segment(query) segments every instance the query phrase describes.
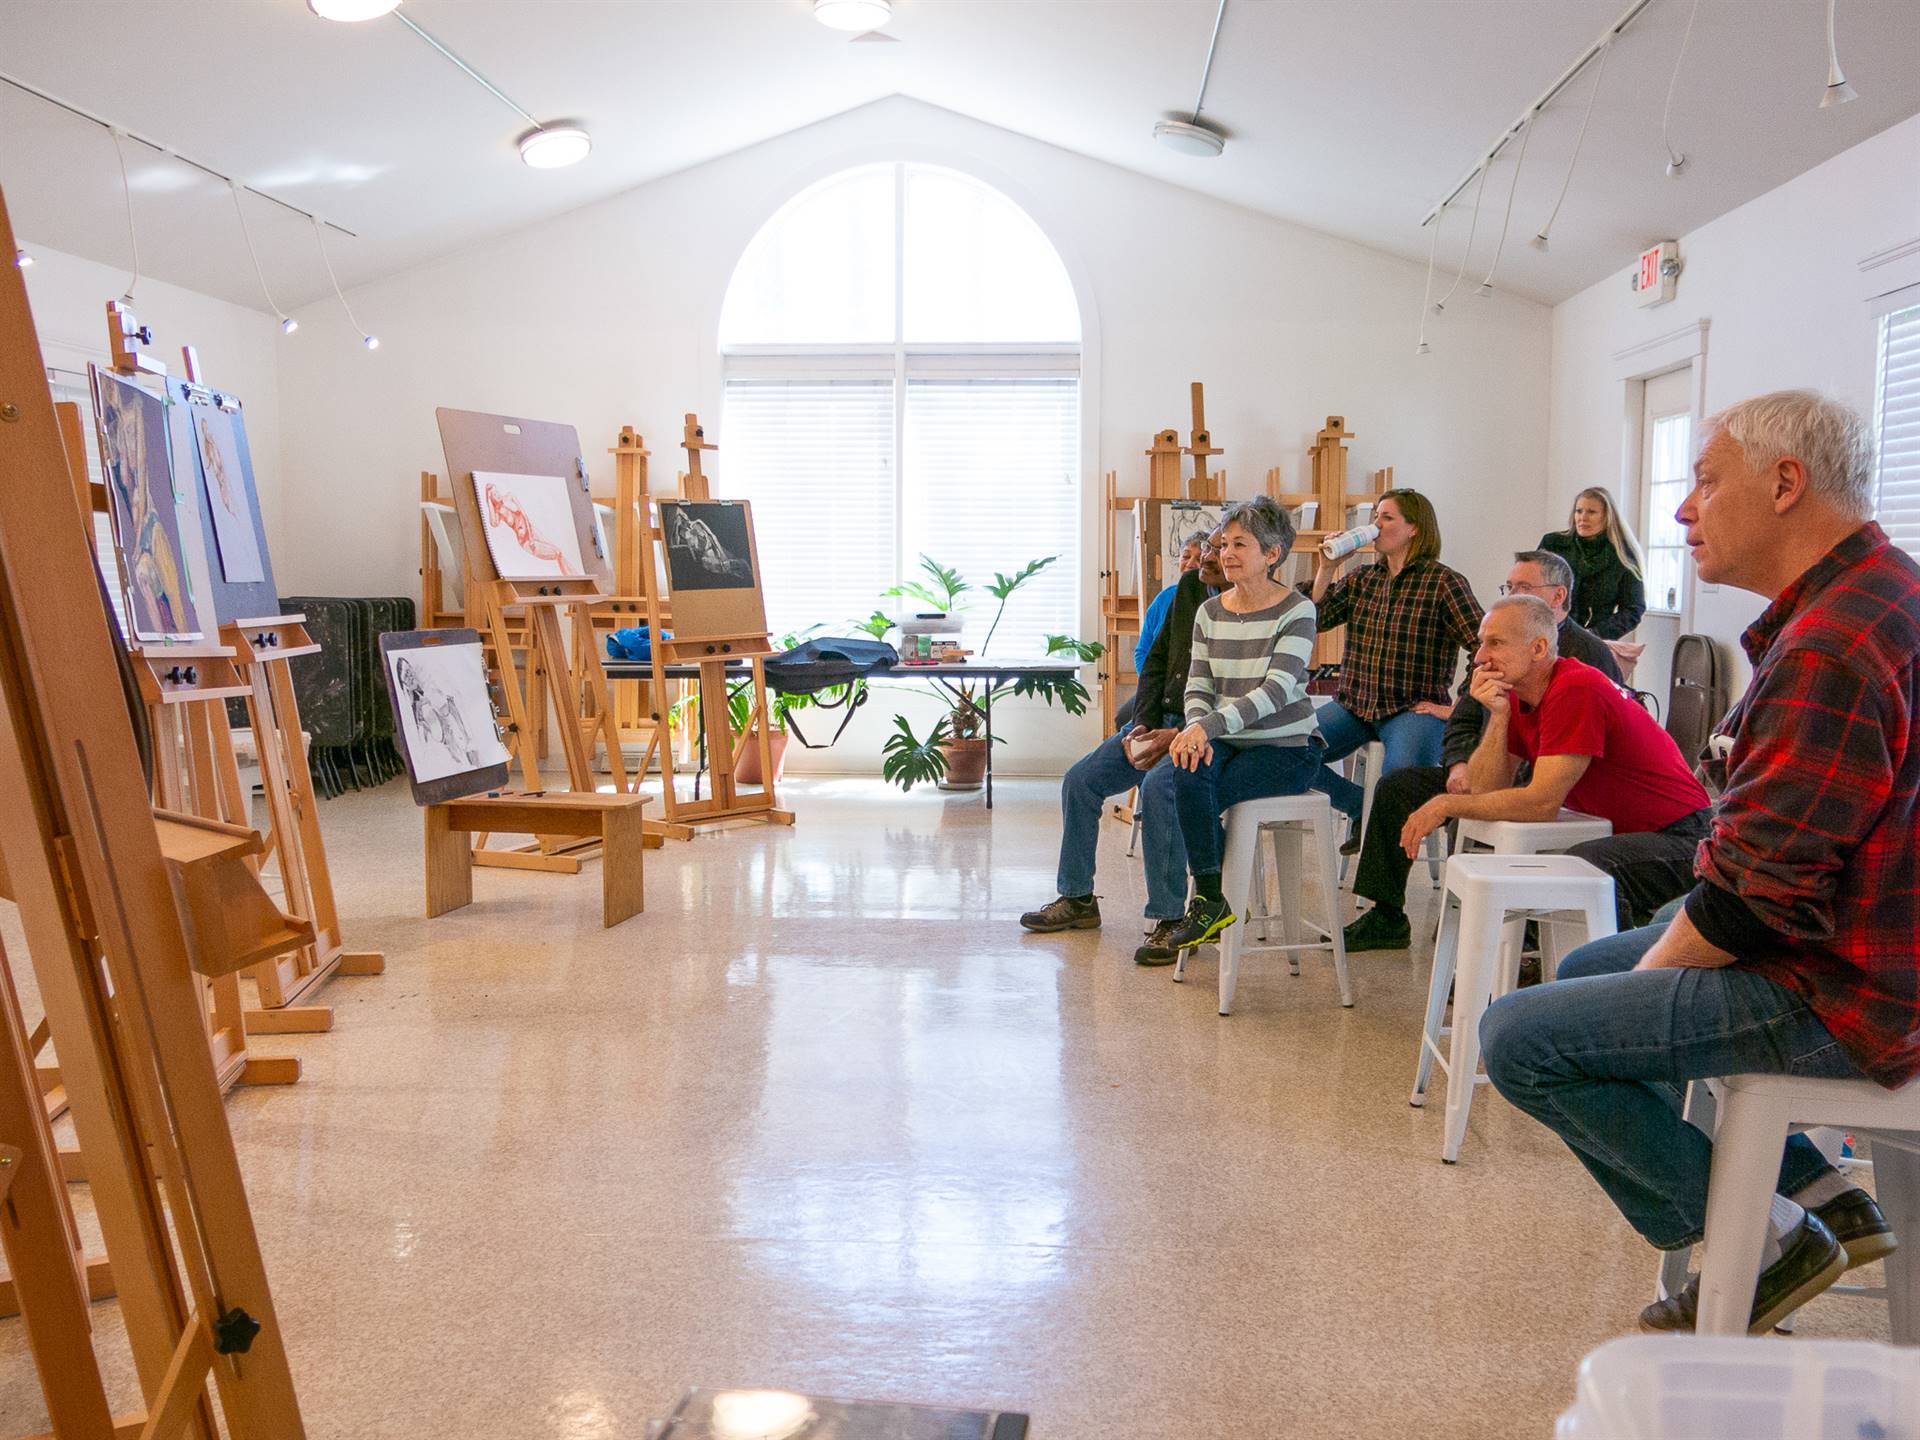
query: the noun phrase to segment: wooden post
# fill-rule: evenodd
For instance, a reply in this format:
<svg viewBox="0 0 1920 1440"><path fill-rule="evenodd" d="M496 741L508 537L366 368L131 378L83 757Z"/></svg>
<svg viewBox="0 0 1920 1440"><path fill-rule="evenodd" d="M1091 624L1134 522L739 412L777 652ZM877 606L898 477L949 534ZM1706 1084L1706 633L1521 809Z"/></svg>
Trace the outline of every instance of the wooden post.
<svg viewBox="0 0 1920 1440"><path fill-rule="evenodd" d="M1151 447L1146 452L1149 473L1148 498L1183 498L1183 483L1180 471L1180 458L1183 453L1176 430L1169 429L1155 433Z"/></svg>
<svg viewBox="0 0 1920 1440"><path fill-rule="evenodd" d="M1209 475L1209 458L1226 453L1214 445L1205 421L1203 384L1197 381L1191 384L1192 427L1190 442L1183 453L1193 458L1193 471L1187 485L1186 498L1199 501L1219 502L1225 500L1225 474Z"/></svg>

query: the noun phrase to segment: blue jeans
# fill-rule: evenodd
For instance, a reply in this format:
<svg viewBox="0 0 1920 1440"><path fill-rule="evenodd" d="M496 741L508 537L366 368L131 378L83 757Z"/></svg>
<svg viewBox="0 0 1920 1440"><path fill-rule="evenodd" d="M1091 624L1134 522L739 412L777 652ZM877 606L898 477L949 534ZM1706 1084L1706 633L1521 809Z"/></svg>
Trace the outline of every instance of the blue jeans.
<svg viewBox="0 0 1920 1440"><path fill-rule="evenodd" d="M1704 1232L1712 1141L1679 1113L1686 1081L1734 1074L1788 1074L1827 1079L1862 1078L1845 1051L1796 994L1739 966L1632 970L1663 932L1672 906L1654 924L1582 946L1561 963L1556 981L1507 995L1484 1012L1480 1031L1488 1075L1502 1095L1561 1136L1637 1231L1659 1250L1680 1249L1699 1242ZM1812 1141L1796 1134L1786 1147L1777 1190L1790 1196L1830 1168Z"/></svg>
<svg viewBox="0 0 1920 1440"><path fill-rule="evenodd" d="M1263 745L1238 746L1230 740L1213 740L1211 760L1190 771L1172 768L1172 788L1187 864L1195 876L1220 873L1222 866L1222 838L1224 811L1241 801L1272 796L1300 794L1313 787L1322 766L1319 742L1301 746Z"/></svg>
<svg viewBox="0 0 1920 1440"><path fill-rule="evenodd" d="M1112 735L1070 768L1063 782L1061 796L1063 829L1057 878L1057 891L1064 896L1083 896L1093 893L1098 835L1105 800L1138 785L1139 797L1147 888L1146 918L1155 921L1182 917L1186 907L1186 856L1173 802L1173 765L1163 757L1150 772L1137 769L1125 755L1123 735Z"/></svg>
<svg viewBox="0 0 1920 1440"><path fill-rule="evenodd" d="M1382 776L1404 768L1440 765L1445 724L1441 718L1405 710L1376 722L1362 721L1337 700L1318 708L1317 719L1325 746L1326 773L1308 786L1328 794L1335 809L1356 820L1362 812L1363 789L1332 770L1334 764L1376 739L1384 743L1386 750Z"/></svg>

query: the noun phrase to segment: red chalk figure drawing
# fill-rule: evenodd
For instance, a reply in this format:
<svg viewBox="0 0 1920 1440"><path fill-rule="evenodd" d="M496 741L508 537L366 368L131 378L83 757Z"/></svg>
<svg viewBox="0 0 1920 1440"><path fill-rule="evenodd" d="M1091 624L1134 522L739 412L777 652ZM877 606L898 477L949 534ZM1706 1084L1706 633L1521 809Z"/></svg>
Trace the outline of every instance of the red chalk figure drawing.
<svg viewBox="0 0 1920 1440"><path fill-rule="evenodd" d="M488 547L500 578L517 580L580 577L585 571L565 478L475 471L474 486Z"/></svg>

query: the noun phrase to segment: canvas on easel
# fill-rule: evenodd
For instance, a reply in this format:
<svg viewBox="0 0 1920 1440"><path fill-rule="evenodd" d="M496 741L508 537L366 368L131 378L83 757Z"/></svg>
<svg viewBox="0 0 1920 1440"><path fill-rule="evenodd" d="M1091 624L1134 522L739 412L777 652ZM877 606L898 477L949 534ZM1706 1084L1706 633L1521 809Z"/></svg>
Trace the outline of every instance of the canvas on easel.
<svg viewBox="0 0 1920 1440"><path fill-rule="evenodd" d="M674 636L685 641L766 634L767 624L750 504L743 500L662 500L658 504L673 606Z"/></svg>
<svg viewBox="0 0 1920 1440"><path fill-rule="evenodd" d="M204 550L209 558L208 574L212 605L218 625L281 614L270 549L265 532L242 405L236 397L187 378L168 382L168 397L187 421L176 427L176 464L184 446L190 453L188 474L197 474Z"/></svg>
<svg viewBox="0 0 1920 1440"><path fill-rule="evenodd" d="M134 639L151 641L199 639L205 632L192 588L192 576L175 489L166 400L136 383L96 368L92 370L96 416L100 430L113 533L122 557L127 615Z"/></svg>

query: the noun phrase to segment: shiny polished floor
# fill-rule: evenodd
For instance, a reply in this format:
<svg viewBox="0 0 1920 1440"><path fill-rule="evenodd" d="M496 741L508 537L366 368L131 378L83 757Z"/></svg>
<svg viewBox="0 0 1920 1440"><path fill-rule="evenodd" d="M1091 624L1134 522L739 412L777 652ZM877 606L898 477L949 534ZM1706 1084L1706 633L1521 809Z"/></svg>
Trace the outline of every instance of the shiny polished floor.
<svg viewBox="0 0 1920 1440"><path fill-rule="evenodd" d="M1459 1166L1439 1162L1441 1106L1407 1107L1428 951L1354 958L1358 1008L1339 1009L1329 967L1310 959L1295 980L1275 956L1248 959L1233 1017L1217 1017L1211 957L1182 985L1130 963L1142 893L1117 823L1102 838L1103 931L1026 937L1014 917L1052 895L1058 804L1052 783L1001 781L991 816L976 797L902 796L873 781L817 779L788 786L796 828L734 830L648 854L648 912L609 932L598 928L599 880L481 871L473 908L422 921L419 816L401 786L327 802L323 812L349 943L387 951L386 975L333 983L334 1033L256 1043L305 1062L298 1086L236 1091L228 1104L312 1436L614 1440L636 1437L688 1385L741 1384L1030 1410L1035 1440L1550 1435L1583 1353L1627 1329L1651 1286L1653 1260L1559 1143L1483 1088ZM0 1322L0 1437L45 1425L18 1320ZM1802 1317L1802 1334L1887 1336L1883 1305L1830 1298ZM95 1308L126 1409L136 1404L111 1302ZM0 922L10 955L23 954L10 912Z"/></svg>

